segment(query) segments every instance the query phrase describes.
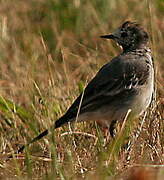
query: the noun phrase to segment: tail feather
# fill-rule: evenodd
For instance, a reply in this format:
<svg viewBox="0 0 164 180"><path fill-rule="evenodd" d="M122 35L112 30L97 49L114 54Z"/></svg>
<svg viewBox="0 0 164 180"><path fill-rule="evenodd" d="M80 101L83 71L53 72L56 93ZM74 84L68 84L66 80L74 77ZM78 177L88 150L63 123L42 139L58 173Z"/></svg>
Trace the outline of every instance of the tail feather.
<svg viewBox="0 0 164 180"><path fill-rule="evenodd" d="M48 135L48 134L50 130L47 129L34 138L28 143L22 146L18 149L16 153L18 154L22 152L24 151L22 150L26 149L24 148L35 142L41 139L45 136ZM52 128L56 129L60 127L69 121L70 120L67 120L64 116L62 117L56 121L54 127Z"/></svg>
<svg viewBox="0 0 164 180"><path fill-rule="evenodd" d="M48 129L47 129L34 138L28 143L24 145L23 145L14 153L17 154L22 153L26 147L27 147L33 143L41 139L45 136L48 135L51 130L49 130L52 129L56 129L69 122L71 120L67 117L69 116L64 115L55 122L54 126L49 129ZM9 157L8 155L8 159L12 158L13 156L14 155L10 155Z"/></svg>
<svg viewBox="0 0 164 180"><path fill-rule="evenodd" d="M56 129L62 126L70 121L70 119L64 116L62 116L62 117L58 119L55 123L54 128Z"/></svg>
<svg viewBox="0 0 164 180"><path fill-rule="evenodd" d="M20 147L17 151L17 153L20 153L24 151L22 150L26 149L24 148L35 142L39 140L43 137L47 135L49 133L48 129L44 131L34 138L28 143Z"/></svg>

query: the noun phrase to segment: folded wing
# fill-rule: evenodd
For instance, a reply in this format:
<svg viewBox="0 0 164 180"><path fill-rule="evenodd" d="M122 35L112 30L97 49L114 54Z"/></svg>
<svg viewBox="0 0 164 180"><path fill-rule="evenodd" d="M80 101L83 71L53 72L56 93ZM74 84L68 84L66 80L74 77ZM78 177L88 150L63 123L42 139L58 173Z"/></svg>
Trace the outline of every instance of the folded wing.
<svg viewBox="0 0 164 180"><path fill-rule="evenodd" d="M70 121L72 121L76 118L80 103L81 102L82 102L80 108L80 114L86 112L92 111L100 107L100 103L103 107L103 104L109 103L109 104L119 98L120 98L121 101L122 96L126 96L126 94L133 93L135 93L136 87L141 85L142 86L146 80L149 73L148 68L143 61L137 62L137 57L136 59L126 58L122 57L124 56L120 56L115 58L110 62L102 67L100 70L87 86L82 94L78 97L67 111L60 119L55 122L55 128L59 127L64 124Z"/></svg>

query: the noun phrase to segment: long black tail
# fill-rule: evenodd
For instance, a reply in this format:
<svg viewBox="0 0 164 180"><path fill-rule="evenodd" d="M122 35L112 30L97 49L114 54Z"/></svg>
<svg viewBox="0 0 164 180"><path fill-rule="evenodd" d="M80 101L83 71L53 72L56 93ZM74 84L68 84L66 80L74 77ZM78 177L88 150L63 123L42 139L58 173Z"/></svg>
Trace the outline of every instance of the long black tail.
<svg viewBox="0 0 164 180"><path fill-rule="evenodd" d="M41 133L30 141L30 142L26 144L21 146L16 152L16 154L18 154L22 152L24 151L22 150L26 149L24 148L35 142L41 139L45 136L49 134L48 133L51 131L47 129ZM62 117L56 121L53 127L51 128L55 129L60 127L69 121L64 115L63 117Z"/></svg>
<svg viewBox="0 0 164 180"><path fill-rule="evenodd" d="M26 149L24 148L35 142L39 140L45 136L49 133L49 130L48 129L46 130L41 133L36 137L34 138L28 143L22 146L18 149L16 153L20 153L24 151L22 150Z"/></svg>

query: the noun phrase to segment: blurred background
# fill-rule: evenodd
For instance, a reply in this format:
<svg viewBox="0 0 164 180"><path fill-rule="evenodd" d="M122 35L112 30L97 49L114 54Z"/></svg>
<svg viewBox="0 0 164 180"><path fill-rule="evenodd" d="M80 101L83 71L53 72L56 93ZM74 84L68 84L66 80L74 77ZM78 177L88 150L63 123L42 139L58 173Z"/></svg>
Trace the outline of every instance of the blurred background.
<svg viewBox="0 0 164 180"><path fill-rule="evenodd" d="M0 0L0 150L2 158L0 161L0 176L7 178L13 177L17 178L24 177L41 178L50 179L55 177L60 179L93 178L91 177L104 178L121 173L126 169L137 164L162 164L164 159L163 150L164 140L164 92L163 88L164 76L164 53L163 49L164 31L164 0L145 0L141 1L135 0L68 0L30 0L26 1L14 0ZM95 123L79 124L74 130L86 133L71 135L67 134L69 127L65 127L55 132L55 141L47 137L29 149L22 157L17 160L12 160L4 163L3 159L9 151L10 152L31 139L40 132L49 127L53 124L55 120L63 114L73 101L99 69L104 64L120 53L121 49L113 42L100 39L98 36L112 32L126 20L130 20L140 23L148 32L150 36L150 44L153 54L156 73L156 88L157 94L156 101L153 106L149 109L139 137L131 136L134 142L129 151L124 147L118 152L116 157L108 148L103 146L102 135ZM110 160L110 168L104 164L111 155L113 160ZM164 172L160 169L155 175L160 174L158 178L164 176Z"/></svg>

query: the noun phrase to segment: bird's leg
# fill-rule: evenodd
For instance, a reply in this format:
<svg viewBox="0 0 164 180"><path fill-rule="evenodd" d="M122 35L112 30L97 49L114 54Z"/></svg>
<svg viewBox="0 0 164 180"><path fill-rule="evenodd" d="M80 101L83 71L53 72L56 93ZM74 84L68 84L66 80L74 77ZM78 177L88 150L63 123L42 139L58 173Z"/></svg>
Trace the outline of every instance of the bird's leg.
<svg viewBox="0 0 164 180"><path fill-rule="evenodd" d="M117 132L117 127L116 129L117 125L117 120L113 120L110 125L109 130L111 137L114 138L116 136Z"/></svg>
<svg viewBox="0 0 164 180"><path fill-rule="evenodd" d="M99 126L102 133L101 134L101 138L102 138L104 139L100 142L103 142L103 145L101 146L106 146L106 145L110 138L109 127L103 124L102 121L96 121L96 123L98 126L98 128Z"/></svg>
<svg viewBox="0 0 164 180"><path fill-rule="evenodd" d="M110 136L109 127L105 127L104 129L103 127L104 137L104 147L108 144L110 140Z"/></svg>

